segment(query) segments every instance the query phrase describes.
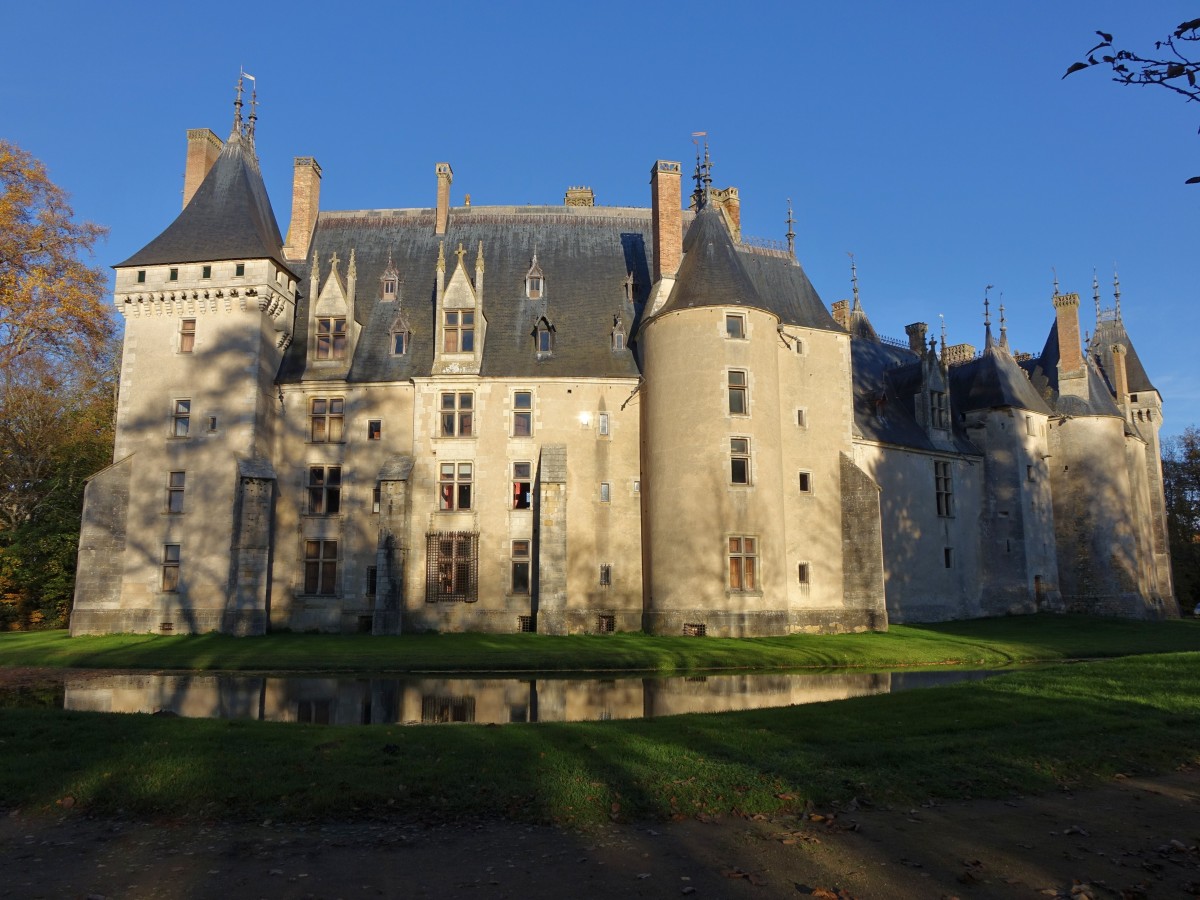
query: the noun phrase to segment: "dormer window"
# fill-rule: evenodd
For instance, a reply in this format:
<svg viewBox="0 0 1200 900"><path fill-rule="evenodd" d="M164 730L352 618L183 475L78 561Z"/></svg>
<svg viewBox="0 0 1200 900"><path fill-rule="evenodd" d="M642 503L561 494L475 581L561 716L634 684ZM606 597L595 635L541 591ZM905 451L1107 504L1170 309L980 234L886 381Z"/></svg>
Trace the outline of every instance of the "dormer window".
<svg viewBox="0 0 1200 900"><path fill-rule="evenodd" d="M346 317L317 317L316 360L331 360L344 359L346 354Z"/></svg>
<svg viewBox="0 0 1200 900"><path fill-rule="evenodd" d="M532 259L532 263L526 277L526 291L528 299L541 299L545 290L545 282L544 275L537 261L537 256L535 252Z"/></svg>
<svg viewBox="0 0 1200 900"><path fill-rule="evenodd" d="M444 353L474 353L474 312L468 311L445 311L444 316Z"/></svg>
<svg viewBox="0 0 1200 900"><path fill-rule="evenodd" d="M408 352L410 342L411 330L405 318L401 314L393 323L390 330L390 344L392 356L402 356Z"/></svg>
<svg viewBox="0 0 1200 900"><path fill-rule="evenodd" d="M534 332L536 353L540 356L549 355L553 352L554 338L554 328L544 316L538 322Z"/></svg>
<svg viewBox="0 0 1200 900"><path fill-rule="evenodd" d="M615 352L624 350L626 345L626 335L621 315L614 316L614 325L611 334L611 349Z"/></svg>
<svg viewBox="0 0 1200 900"><path fill-rule="evenodd" d="M399 287L399 272L393 264L390 251L389 252L387 265L380 277L382 292L382 299L385 301L393 301L398 299Z"/></svg>
<svg viewBox="0 0 1200 900"><path fill-rule="evenodd" d="M388 278L384 280L384 299L394 299L397 291L397 280L394 278Z"/></svg>

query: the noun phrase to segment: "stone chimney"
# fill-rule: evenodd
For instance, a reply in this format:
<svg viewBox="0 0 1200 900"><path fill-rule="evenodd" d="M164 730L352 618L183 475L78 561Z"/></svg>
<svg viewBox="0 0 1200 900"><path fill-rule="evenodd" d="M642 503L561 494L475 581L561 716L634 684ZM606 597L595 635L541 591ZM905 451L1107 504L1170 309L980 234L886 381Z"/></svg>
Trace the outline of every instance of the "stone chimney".
<svg viewBox="0 0 1200 900"><path fill-rule="evenodd" d="M305 259L318 214L322 169L313 157L295 157L294 162L293 187L291 217L283 251L285 259L300 261Z"/></svg>
<svg viewBox="0 0 1200 900"><path fill-rule="evenodd" d="M943 355L943 363L948 366L968 362L974 359L977 351L974 345L967 343L961 343L953 345L947 346Z"/></svg>
<svg viewBox="0 0 1200 900"><path fill-rule="evenodd" d="M732 237L735 243L741 243L740 204L739 190L735 187L711 191L711 201L723 211Z"/></svg>
<svg viewBox="0 0 1200 900"><path fill-rule="evenodd" d="M838 325L845 330L849 331L850 325L850 300L840 300L833 303L831 309L833 318Z"/></svg>
<svg viewBox="0 0 1200 900"><path fill-rule="evenodd" d="M663 277L673 277L677 272L682 255L681 164L675 161L657 160L652 169L651 185L652 191L652 219L654 248L653 279L656 284Z"/></svg>
<svg viewBox="0 0 1200 900"><path fill-rule="evenodd" d="M1123 411L1127 410L1129 393L1126 360L1126 349L1123 344L1118 343L1111 346L1112 368L1112 379L1116 402Z"/></svg>
<svg viewBox="0 0 1200 900"><path fill-rule="evenodd" d="M905 330L909 340L909 346L910 350L919 356L924 356L927 348L925 339L928 327L927 323L917 322L905 326Z"/></svg>
<svg viewBox="0 0 1200 900"><path fill-rule="evenodd" d="M186 207L214 164L223 147L223 142L209 129L189 129L186 134L187 138L187 148L184 189L182 206Z"/></svg>
<svg viewBox="0 0 1200 900"><path fill-rule="evenodd" d="M594 192L590 187L580 186L572 186L567 189L564 200L565 206L584 207L593 207L595 204Z"/></svg>
<svg viewBox="0 0 1200 900"><path fill-rule="evenodd" d="M453 179L453 174L450 164L445 162L436 163L437 185L437 202L436 211L435 234L442 235L446 233L448 224L450 200L450 189Z"/></svg>
<svg viewBox="0 0 1200 900"><path fill-rule="evenodd" d="M1075 293L1061 294L1055 293L1053 300L1056 316L1057 334L1059 353L1058 372L1061 385L1062 379L1082 378L1086 375L1078 317L1079 295Z"/></svg>

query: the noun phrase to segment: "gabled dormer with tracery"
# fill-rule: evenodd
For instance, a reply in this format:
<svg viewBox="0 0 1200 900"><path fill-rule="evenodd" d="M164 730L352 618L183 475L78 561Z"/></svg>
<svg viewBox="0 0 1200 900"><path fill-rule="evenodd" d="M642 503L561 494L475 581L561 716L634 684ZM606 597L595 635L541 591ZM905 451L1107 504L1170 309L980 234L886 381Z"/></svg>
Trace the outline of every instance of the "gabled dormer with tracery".
<svg viewBox="0 0 1200 900"><path fill-rule="evenodd" d="M355 320L355 301L357 274L355 252L352 248L344 279L340 267L341 262L335 251L329 258L330 271L322 285L320 281L319 260L315 250L312 267L313 282L320 285L316 301L310 305L309 334L309 360L318 366L349 367L361 328Z"/></svg>
<svg viewBox="0 0 1200 900"><path fill-rule="evenodd" d="M483 313L483 287L485 266L482 240L478 245L474 283L468 276L464 259L467 252L460 243L456 251L457 261L454 271L447 282L445 275L446 262L443 243L439 245L437 265L437 296L434 374L479 374L486 334L486 320Z"/></svg>

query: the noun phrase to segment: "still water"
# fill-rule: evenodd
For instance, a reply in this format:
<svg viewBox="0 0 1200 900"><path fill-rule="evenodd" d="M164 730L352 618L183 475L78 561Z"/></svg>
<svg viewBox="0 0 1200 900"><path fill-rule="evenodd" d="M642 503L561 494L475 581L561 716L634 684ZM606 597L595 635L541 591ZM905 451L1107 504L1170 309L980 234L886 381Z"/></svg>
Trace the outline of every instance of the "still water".
<svg viewBox="0 0 1200 900"><path fill-rule="evenodd" d="M714 674L676 677L525 677L467 678L445 677L290 676L231 674L196 674L90 673L64 676L64 709L120 713L167 713L181 716L346 725L551 722L596 721L774 707L835 700L984 679L1001 672L948 670L931 672Z"/></svg>

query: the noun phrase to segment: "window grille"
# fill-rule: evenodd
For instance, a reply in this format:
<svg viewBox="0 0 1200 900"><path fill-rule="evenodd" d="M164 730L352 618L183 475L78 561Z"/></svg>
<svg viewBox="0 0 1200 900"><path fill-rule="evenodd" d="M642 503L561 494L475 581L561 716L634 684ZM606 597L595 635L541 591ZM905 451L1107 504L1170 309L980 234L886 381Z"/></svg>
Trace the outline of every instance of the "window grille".
<svg viewBox="0 0 1200 900"><path fill-rule="evenodd" d="M602 634L615 633L615 616L602 614L597 617L597 632Z"/></svg>
<svg viewBox="0 0 1200 900"><path fill-rule="evenodd" d="M517 617L518 619L518 632L523 633L533 633L535 630L533 622L533 617L530 615L521 615Z"/></svg>
<svg viewBox="0 0 1200 900"><path fill-rule="evenodd" d="M475 719L475 697L465 697L432 695L422 697L422 711L421 722L426 723L473 723Z"/></svg>
<svg viewBox="0 0 1200 900"><path fill-rule="evenodd" d="M694 637L706 637L706 625L702 623L685 623L683 626L683 635Z"/></svg>
<svg viewBox="0 0 1200 900"><path fill-rule="evenodd" d="M475 602L478 598L478 534L474 532L429 532L427 536L426 564L426 602Z"/></svg>

